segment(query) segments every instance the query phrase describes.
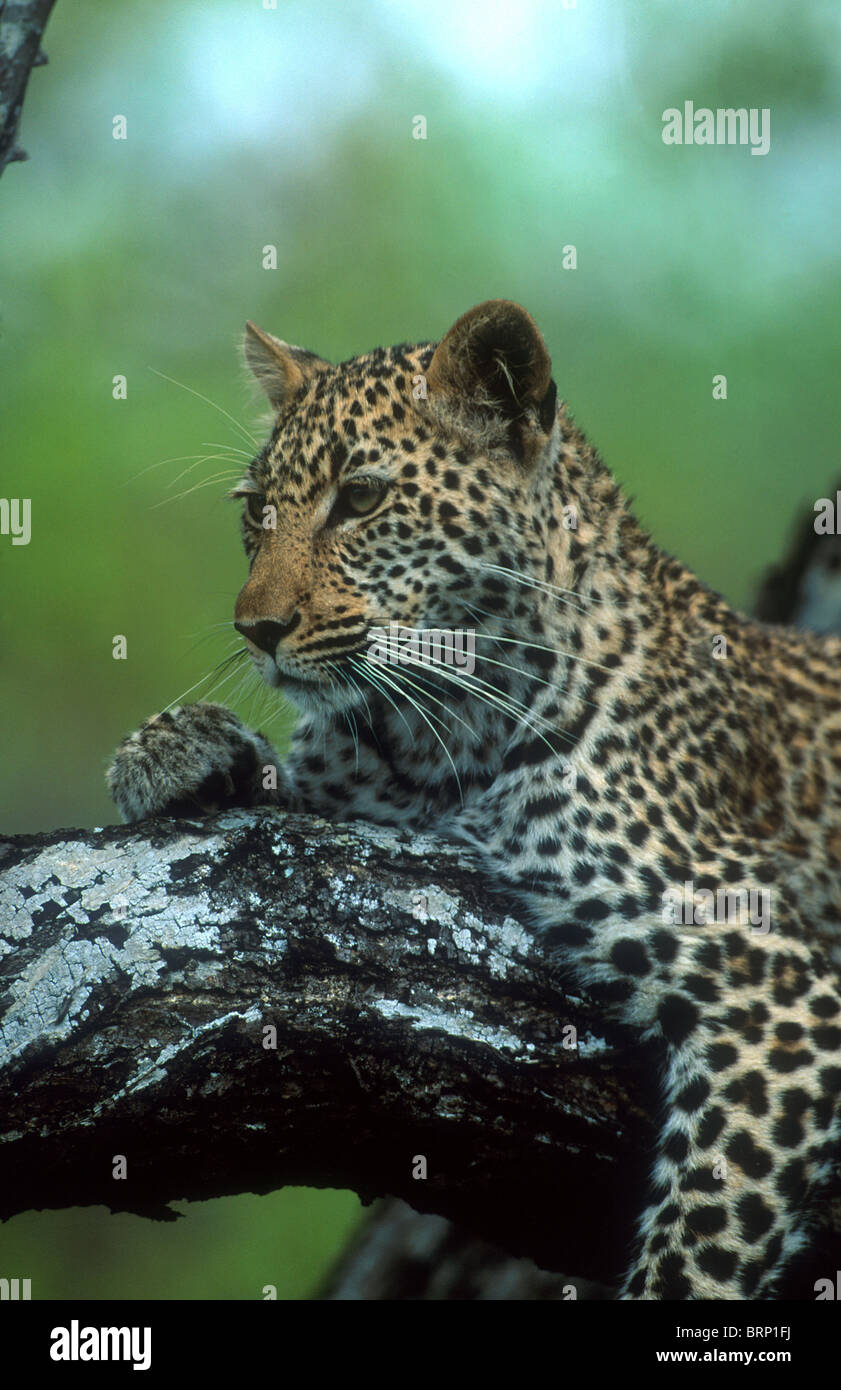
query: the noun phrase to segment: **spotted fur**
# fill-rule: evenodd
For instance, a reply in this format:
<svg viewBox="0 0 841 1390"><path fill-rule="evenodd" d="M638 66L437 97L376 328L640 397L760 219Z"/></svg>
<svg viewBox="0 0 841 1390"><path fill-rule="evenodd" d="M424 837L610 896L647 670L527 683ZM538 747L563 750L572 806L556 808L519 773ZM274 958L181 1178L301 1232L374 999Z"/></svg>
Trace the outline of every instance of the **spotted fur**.
<svg viewBox="0 0 841 1390"><path fill-rule="evenodd" d="M807 1239L809 1208L839 1148L841 1070L841 642L747 621L651 541L598 456L557 401L547 349L529 314L506 301L491 301L463 315L440 343L380 349L336 366L249 326L245 353L276 410L276 425L236 493L245 497L243 533L251 571L236 603L236 625L267 684L282 687L302 712L277 792L262 790L271 748L218 705L191 705L152 720L120 747L108 778L127 819L198 803L273 801L341 819L354 817L434 831L468 844L484 858L491 880L516 893L543 941L618 1019L661 1043L665 1113L648 1201L621 1298L772 1298L785 1263ZM476 672L374 666L366 657L369 629L389 625L475 630ZM742 898L713 920L669 921L663 896L689 882L698 890L770 894L771 930L755 931Z"/></svg>

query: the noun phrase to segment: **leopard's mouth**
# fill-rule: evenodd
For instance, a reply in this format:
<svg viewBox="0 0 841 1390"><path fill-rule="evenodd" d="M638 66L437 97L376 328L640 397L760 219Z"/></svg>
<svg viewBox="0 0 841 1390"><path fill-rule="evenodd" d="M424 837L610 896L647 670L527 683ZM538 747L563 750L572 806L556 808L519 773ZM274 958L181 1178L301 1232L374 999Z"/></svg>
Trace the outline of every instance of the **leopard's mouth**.
<svg viewBox="0 0 841 1390"><path fill-rule="evenodd" d="M358 688L340 679L340 667L347 662L352 654L345 652L332 671L314 667L312 674L304 674L299 670L291 671L281 666L271 657L258 665L261 677L268 686L279 691L303 713L317 714L327 716L356 706L360 698Z"/></svg>
<svg viewBox="0 0 841 1390"><path fill-rule="evenodd" d="M277 659L269 658L265 677L268 683L275 687L286 687L326 691L336 684L336 677L340 678L351 670L351 660L361 652L360 648L344 649L335 659L330 661L328 669L324 669L319 665L314 665L312 674L303 673L299 667L292 671L278 664Z"/></svg>
<svg viewBox="0 0 841 1390"><path fill-rule="evenodd" d="M292 685L297 686L309 686L321 683L317 678L304 676L289 672L275 665L273 669L276 674L275 684L282 686Z"/></svg>
<svg viewBox="0 0 841 1390"><path fill-rule="evenodd" d="M264 680L270 687L293 691L298 690L305 693L323 690L325 684L324 680L318 677L309 677L287 671L279 666L273 659L269 659L261 669L261 674Z"/></svg>

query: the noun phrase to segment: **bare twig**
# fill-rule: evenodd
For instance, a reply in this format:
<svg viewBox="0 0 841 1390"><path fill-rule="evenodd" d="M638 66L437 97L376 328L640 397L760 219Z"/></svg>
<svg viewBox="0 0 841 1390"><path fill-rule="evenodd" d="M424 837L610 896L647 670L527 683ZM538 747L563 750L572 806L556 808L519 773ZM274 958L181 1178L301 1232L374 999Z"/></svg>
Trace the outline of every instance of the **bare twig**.
<svg viewBox="0 0 841 1390"><path fill-rule="evenodd" d="M41 39L55 0L0 0L0 175L9 163L29 158L16 142L19 122L27 85L32 68L47 63L47 58L40 47Z"/></svg>

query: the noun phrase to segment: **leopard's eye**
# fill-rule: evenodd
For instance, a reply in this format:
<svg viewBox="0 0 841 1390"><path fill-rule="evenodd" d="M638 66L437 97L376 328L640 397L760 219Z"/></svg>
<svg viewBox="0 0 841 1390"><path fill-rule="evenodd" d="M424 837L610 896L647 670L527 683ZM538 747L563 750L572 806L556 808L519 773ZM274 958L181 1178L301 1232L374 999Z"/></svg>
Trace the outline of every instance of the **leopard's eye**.
<svg viewBox="0 0 841 1390"><path fill-rule="evenodd" d="M225 495L230 500L240 500L244 502L244 515L246 520L254 526L263 527L265 523L264 510L266 506L266 498L264 493L256 489L250 481L245 480Z"/></svg>
<svg viewBox="0 0 841 1390"><path fill-rule="evenodd" d="M383 495L384 489L367 484L361 483L348 485L343 491L343 495L351 512L357 515L363 515L369 513L377 506Z"/></svg>
<svg viewBox="0 0 841 1390"><path fill-rule="evenodd" d="M344 520L365 516L374 511L383 499L387 490L386 483L370 482L360 480L346 485L340 489L329 518L329 523L334 525Z"/></svg>

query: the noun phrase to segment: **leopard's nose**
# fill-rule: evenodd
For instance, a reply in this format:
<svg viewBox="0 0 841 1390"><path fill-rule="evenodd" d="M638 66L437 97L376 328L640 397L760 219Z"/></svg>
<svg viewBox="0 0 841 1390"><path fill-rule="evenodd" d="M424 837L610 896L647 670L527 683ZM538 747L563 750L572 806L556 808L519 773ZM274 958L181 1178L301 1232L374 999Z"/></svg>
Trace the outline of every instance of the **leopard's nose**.
<svg viewBox="0 0 841 1390"><path fill-rule="evenodd" d="M296 612L289 621L261 620L252 623L235 621L234 628L256 646L273 657L279 643L298 627L301 620L301 612Z"/></svg>

